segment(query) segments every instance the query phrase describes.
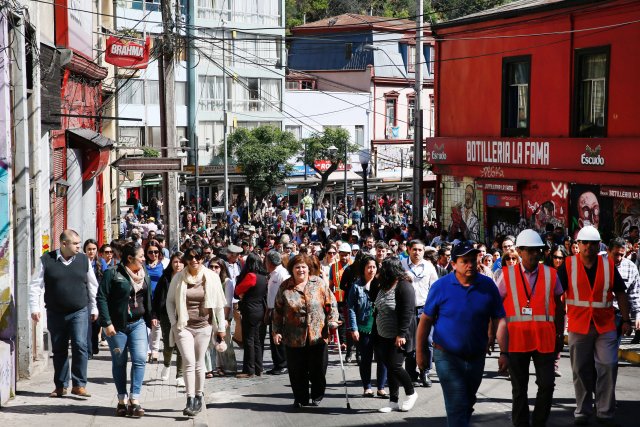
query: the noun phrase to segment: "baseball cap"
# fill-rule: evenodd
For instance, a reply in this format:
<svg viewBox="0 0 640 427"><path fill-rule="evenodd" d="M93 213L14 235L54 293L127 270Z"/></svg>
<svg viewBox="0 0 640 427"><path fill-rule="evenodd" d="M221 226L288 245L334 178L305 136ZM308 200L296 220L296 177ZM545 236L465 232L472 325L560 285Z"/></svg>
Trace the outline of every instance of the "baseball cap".
<svg viewBox="0 0 640 427"><path fill-rule="evenodd" d="M472 241L463 241L455 245L451 253L452 260L455 261L458 257L467 255L472 254L477 254L481 252L474 247Z"/></svg>

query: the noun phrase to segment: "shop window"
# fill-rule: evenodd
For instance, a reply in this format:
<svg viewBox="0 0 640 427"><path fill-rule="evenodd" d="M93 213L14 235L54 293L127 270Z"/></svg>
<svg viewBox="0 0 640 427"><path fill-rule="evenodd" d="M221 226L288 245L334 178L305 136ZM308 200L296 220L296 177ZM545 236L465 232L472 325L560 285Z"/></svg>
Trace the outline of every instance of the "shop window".
<svg viewBox="0 0 640 427"><path fill-rule="evenodd" d="M502 113L502 136L529 136L529 126L530 120L529 116L530 108L530 80L531 56L521 56L517 57L503 58L503 66Z"/></svg>
<svg viewBox="0 0 640 427"><path fill-rule="evenodd" d="M607 123L608 85L610 46L582 49L576 50L575 57L575 69L574 110L573 131L575 137L606 137Z"/></svg>

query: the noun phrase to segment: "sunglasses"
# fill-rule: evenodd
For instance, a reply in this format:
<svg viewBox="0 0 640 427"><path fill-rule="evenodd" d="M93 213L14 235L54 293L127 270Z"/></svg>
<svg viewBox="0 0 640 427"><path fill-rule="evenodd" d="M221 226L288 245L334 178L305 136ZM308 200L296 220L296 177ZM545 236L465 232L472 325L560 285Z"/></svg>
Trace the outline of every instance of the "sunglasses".
<svg viewBox="0 0 640 427"><path fill-rule="evenodd" d="M191 255L185 255L184 259L187 261L191 261L194 260L199 262L200 260L201 262L201 258Z"/></svg>
<svg viewBox="0 0 640 427"><path fill-rule="evenodd" d="M113 253L113 251L111 250L106 250L104 251L103 252L103 253L108 254Z"/></svg>
<svg viewBox="0 0 640 427"><path fill-rule="evenodd" d="M508 261L517 261L520 259L512 257L509 257L505 259Z"/></svg>
<svg viewBox="0 0 640 427"><path fill-rule="evenodd" d="M330 251L328 252L327 253L327 254L334 255L337 253L334 251Z"/></svg>
<svg viewBox="0 0 640 427"><path fill-rule="evenodd" d="M159 251L157 250L151 250L147 251L147 254L155 254L155 255L159 254Z"/></svg>
<svg viewBox="0 0 640 427"><path fill-rule="evenodd" d="M565 257L563 256L553 256L553 259L560 260L564 260Z"/></svg>

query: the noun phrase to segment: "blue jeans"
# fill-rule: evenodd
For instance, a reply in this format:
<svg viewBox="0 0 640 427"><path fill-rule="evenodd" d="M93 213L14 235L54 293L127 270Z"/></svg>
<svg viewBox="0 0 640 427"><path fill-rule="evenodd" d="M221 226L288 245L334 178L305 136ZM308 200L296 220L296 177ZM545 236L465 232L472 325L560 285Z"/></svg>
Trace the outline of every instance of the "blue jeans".
<svg viewBox="0 0 640 427"><path fill-rule="evenodd" d="M359 340L357 343L360 353L361 360L359 366L359 371L363 386L365 390L371 389L371 377L372 363L374 352L374 346L372 337L370 333L365 333L359 332ZM387 380L387 370L379 355L377 355L377 368L376 377L378 390L384 390Z"/></svg>
<svg viewBox="0 0 640 427"><path fill-rule="evenodd" d="M405 361L405 367L407 371L414 381L419 379L417 371L416 354L415 350L407 354ZM429 362L427 369L424 370L428 374L432 368L433 360L433 327L432 327L428 336L427 345L425 349L426 358ZM423 307L416 307L416 325L419 325L420 319L423 312Z"/></svg>
<svg viewBox="0 0 640 427"><path fill-rule="evenodd" d="M147 330L146 325L143 319L138 319L140 320L127 324L124 330L117 331L115 336L106 338L109 346L112 357L112 372L118 395L118 400L125 400L127 393L126 387L127 379L127 364L128 360L127 349L131 354L132 363L131 370L131 380L130 399L138 399L141 393L142 382L144 378L148 344L147 337Z"/></svg>
<svg viewBox="0 0 640 427"><path fill-rule="evenodd" d="M471 416L476 399L476 393L481 383L484 370L485 360L484 355L479 355L475 359L466 360L458 356L438 349L434 349L436 370L442 388L447 416L447 425L450 427L465 427L469 426Z"/></svg>
<svg viewBox="0 0 640 427"><path fill-rule="evenodd" d="M71 341L72 352L71 375L72 385L75 387L85 387L87 382L88 345L87 340L88 316L88 311L86 307L72 313L65 314L47 310L47 323L49 332L51 335L54 370L54 383L57 388L67 388L69 381L69 362L68 351L69 341Z"/></svg>

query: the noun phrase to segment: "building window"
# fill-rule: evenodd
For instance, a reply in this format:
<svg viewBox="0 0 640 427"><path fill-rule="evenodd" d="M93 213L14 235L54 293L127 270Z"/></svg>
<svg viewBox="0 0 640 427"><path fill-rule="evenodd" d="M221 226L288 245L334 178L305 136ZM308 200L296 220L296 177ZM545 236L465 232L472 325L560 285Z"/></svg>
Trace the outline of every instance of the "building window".
<svg viewBox="0 0 640 427"><path fill-rule="evenodd" d="M529 136L530 90L529 92L530 80L531 56L521 56L517 57L503 58L502 123L502 136Z"/></svg>
<svg viewBox="0 0 640 427"><path fill-rule="evenodd" d="M410 72L415 72L415 66L416 46L414 45L408 45L407 54L407 71Z"/></svg>
<svg viewBox="0 0 640 427"><path fill-rule="evenodd" d="M293 134L296 140L300 140L302 137L302 126L290 125L286 125L284 130Z"/></svg>
<svg viewBox="0 0 640 427"><path fill-rule="evenodd" d="M229 99L234 111L281 111L281 82L279 79L237 78L238 79L227 78Z"/></svg>
<svg viewBox="0 0 640 427"><path fill-rule="evenodd" d="M286 89L291 90L298 90L299 88L299 82L297 81L287 81L286 84Z"/></svg>
<svg viewBox="0 0 640 427"><path fill-rule="evenodd" d="M575 61L574 120L574 135L580 137L606 137L607 116L608 80L610 47L605 47L581 49L576 51Z"/></svg>
<svg viewBox="0 0 640 427"><path fill-rule="evenodd" d="M354 134L355 144L361 147L365 147L364 134L364 126L362 125L356 125L355 128L355 136Z"/></svg>
<svg viewBox="0 0 640 427"><path fill-rule="evenodd" d="M144 127L119 127L120 133L118 142L123 145L131 147L140 146L144 146L144 141L142 137L145 134L143 133Z"/></svg>
<svg viewBox="0 0 640 427"><path fill-rule="evenodd" d="M119 104L125 104L144 105L145 103L143 80L125 80L118 83Z"/></svg>
<svg viewBox="0 0 640 427"><path fill-rule="evenodd" d="M352 57L353 45L352 43L345 43L345 60L349 61Z"/></svg>
<svg viewBox="0 0 640 427"><path fill-rule="evenodd" d="M222 110L223 104L223 80L221 76L211 76L199 75L198 80L199 84L196 93L197 97L198 96L200 108L205 111L209 111Z"/></svg>
<svg viewBox="0 0 640 427"><path fill-rule="evenodd" d="M391 127L396 125L396 119L397 97L386 97L385 100L385 106L386 126Z"/></svg>
<svg viewBox="0 0 640 427"><path fill-rule="evenodd" d="M410 97L407 101L407 138L413 138L415 134L415 117L416 119L415 111L415 97Z"/></svg>
<svg viewBox="0 0 640 427"><path fill-rule="evenodd" d="M300 82L302 91L303 90L313 90L315 86L315 82L313 81L308 80L304 80Z"/></svg>

